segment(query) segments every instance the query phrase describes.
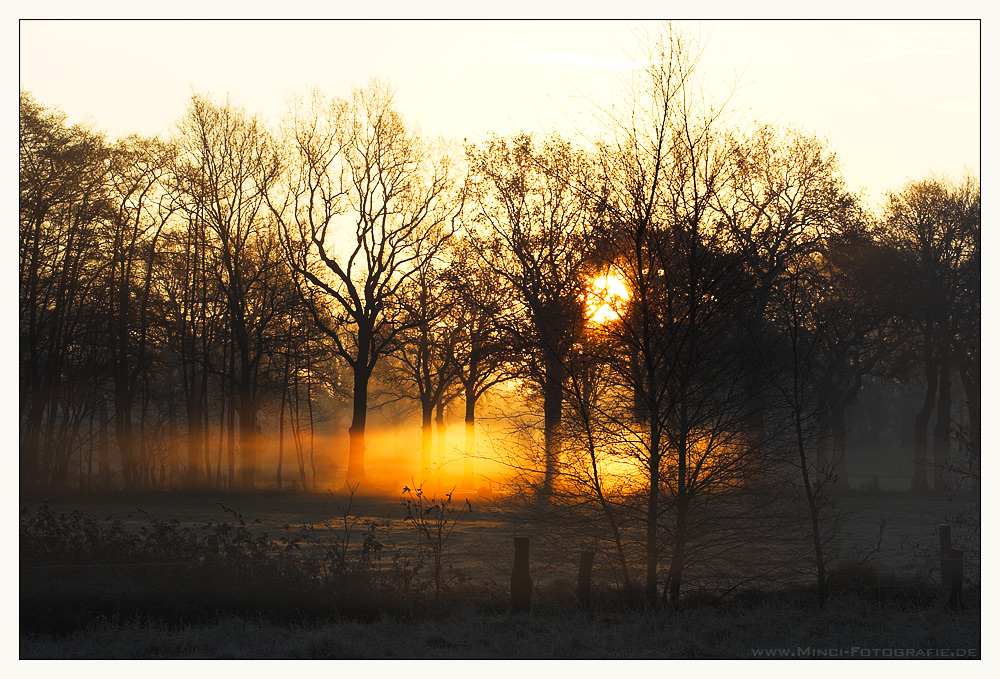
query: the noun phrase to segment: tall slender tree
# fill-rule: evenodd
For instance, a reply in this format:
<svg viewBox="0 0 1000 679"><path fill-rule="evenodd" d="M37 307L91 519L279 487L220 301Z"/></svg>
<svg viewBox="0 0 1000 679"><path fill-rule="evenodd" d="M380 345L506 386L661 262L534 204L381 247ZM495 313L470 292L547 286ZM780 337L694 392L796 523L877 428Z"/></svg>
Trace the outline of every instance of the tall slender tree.
<svg viewBox="0 0 1000 679"><path fill-rule="evenodd" d="M474 488L474 461L477 456L476 433L477 405L486 392L497 385L524 375L520 359L521 351L516 336L510 329L517 326L509 316L512 311L508 303L509 298L502 280L480 259L467 239L455 241L450 253L450 261L444 276L449 293L456 301L451 310L448 322L456 329L455 341L448 346L449 351L448 360L461 387L464 405L465 447L464 452L463 485Z"/></svg>
<svg viewBox="0 0 1000 679"><path fill-rule="evenodd" d="M108 258L101 252L104 224L111 211L107 198L108 148L102 136L85 126L67 126L64 113L43 107L24 91L20 93L19 144L19 389L20 477L24 488L43 486L54 480L56 458L62 456L55 449L60 418L67 414L59 400L69 395L68 380L77 379L92 383L104 376L103 355L84 351L87 344L96 341L93 319L102 317L95 307Z"/></svg>
<svg viewBox="0 0 1000 679"><path fill-rule="evenodd" d="M187 164L183 184L202 224L212 236L210 243L217 251L217 283L225 306L229 337L233 343L234 367L230 377L236 388L239 409L241 466L240 486L253 488L257 465L257 427L256 378L264 350L266 334L274 331L277 317L273 303L275 269L279 260L277 242L267 230L265 198L278 177L279 167L278 159L258 121L230 104L217 105L196 94L192 99L186 118L182 121L180 143Z"/></svg>
<svg viewBox="0 0 1000 679"><path fill-rule="evenodd" d="M449 157L410 132L395 109L391 89L375 81L368 88L355 91L351 101L326 101L318 95L297 111L288 133L290 159L286 178L287 194L271 203L272 213L280 225L287 256L300 294L318 327L327 335L353 374L353 403L347 483L356 485L365 479L364 461L369 385L376 364L390 352L399 333L414 325L404 319L396 302L401 288L431 260L454 231L453 220L461 206Z"/></svg>
<svg viewBox="0 0 1000 679"><path fill-rule="evenodd" d="M140 484L138 470L145 452L135 446L132 415L140 379L148 376L151 333L150 312L157 256L163 231L176 208L173 198L167 190L166 179L172 165L173 148L158 141L130 137L113 146L110 178L111 186L110 197L116 207L109 220L110 262L107 287L108 319L112 334L110 342L114 379L115 433L121 457L125 487L132 488Z"/></svg>
<svg viewBox="0 0 1000 679"><path fill-rule="evenodd" d="M414 387L421 414L421 475L432 474L432 422L436 410L440 416L438 420L438 436L441 443L443 408L456 382L457 372L451 358L460 330L454 325L451 314L458 301L449 294L442 277L442 262L428 259L404 287L400 289L398 303L402 310L401 322L410 328L398 335L394 364L399 368L393 371L403 383Z"/></svg>

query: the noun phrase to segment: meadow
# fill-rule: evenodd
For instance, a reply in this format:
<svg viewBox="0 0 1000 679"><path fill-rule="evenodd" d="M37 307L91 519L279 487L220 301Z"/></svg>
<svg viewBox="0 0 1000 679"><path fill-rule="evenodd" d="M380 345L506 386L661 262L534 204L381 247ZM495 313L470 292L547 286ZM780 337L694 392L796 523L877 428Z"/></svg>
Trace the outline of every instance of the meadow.
<svg viewBox="0 0 1000 679"><path fill-rule="evenodd" d="M840 538L846 553L869 555L862 564L831 583L831 598L821 607L812 599L807 579L754 581L723 595L699 585L695 571L681 610L637 605L623 594L612 569L599 550L594 572L593 609L582 611L575 592L580 550L591 545L514 498L451 497L432 492L419 497L401 491L398 496L290 493L80 496L21 502L21 658L681 658L870 657L872 653L907 657L978 657L980 642L978 554L969 550L963 609L948 607L935 571L937 526L975 498L856 492L836 499L845 521ZM515 536L529 536L532 613L510 613L510 580ZM417 531L418 502L439 533L439 568L435 568L434 534Z"/></svg>

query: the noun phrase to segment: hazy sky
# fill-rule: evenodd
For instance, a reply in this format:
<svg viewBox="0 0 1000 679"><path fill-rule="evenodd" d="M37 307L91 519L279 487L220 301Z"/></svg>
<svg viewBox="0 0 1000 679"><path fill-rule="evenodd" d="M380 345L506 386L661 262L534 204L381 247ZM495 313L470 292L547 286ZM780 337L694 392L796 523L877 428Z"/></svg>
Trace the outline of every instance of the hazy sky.
<svg viewBox="0 0 1000 679"><path fill-rule="evenodd" d="M375 75L394 83L401 113L429 135L475 140L494 132L569 130L591 126L595 104L609 105L635 67L638 37L657 24L627 21L20 21L20 85L44 104L61 107L75 121L87 119L111 135L170 133L193 92L213 94L276 121L287 107L288 96L316 87L328 95L345 96ZM959 177L967 167L978 173L980 144L980 24L975 21L681 21L674 24L700 43L706 84L715 97L725 95L738 83L731 105L735 120L790 124L827 138L840 159L847 184L878 203L884 191L932 172Z"/></svg>

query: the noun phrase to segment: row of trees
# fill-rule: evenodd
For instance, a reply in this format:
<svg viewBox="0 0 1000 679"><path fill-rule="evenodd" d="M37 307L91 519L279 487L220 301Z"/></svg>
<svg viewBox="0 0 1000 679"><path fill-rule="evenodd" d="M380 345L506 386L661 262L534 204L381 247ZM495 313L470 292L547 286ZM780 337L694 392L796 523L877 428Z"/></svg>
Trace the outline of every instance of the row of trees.
<svg viewBox="0 0 1000 679"><path fill-rule="evenodd" d="M499 342L500 294L456 234L465 189L451 160L406 129L392 105L390 89L376 83L349 101L315 99L299 107L279 143L237 107L194 97L175 137L168 142L133 137L111 144L87 127L67 127L64 114L39 106L28 93L21 94L20 363L21 476L24 487L65 487L74 460L88 484L112 485L107 427L113 423L121 480L126 488L160 487L181 481L187 486L255 487L262 414L272 416L283 448L287 423L298 460L298 484L306 486L314 423L348 400L352 405L348 482L362 481L370 384L416 398L421 406L425 431L424 468L429 467L430 417L463 392L470 440L474 441L475 402L488 388L516 374L511 345ZM277 482L280 487L284 450L280 450Z"/></svg>
<svg viewBox="0 0 1000 679"><path fill-rule="evenodd" d="M195 95L173 138L108 140L21 93L19 275L21 488L66 487L75 463L84 487L110 488L117 468L123 487L255 487L263 428L278 429L277 485L290 458L300 487L314 486L314 426L345 402L351 413L347 484L364 482L367 416L376 390L419 403L423 436L421 467L430 467L432 418L442 431L447 404L464 400L468 460L474 456L476 404L497 383L514 380L539 420L540 446L512 454L510 472L549 504L594 510L628 587L638 544L646 597L656 598L662 563L668 563L664 595L675 602L707 517L749 516L772 501L774 487L791 488L804 501L821 592L826 558L820 518L825 487L844 484L845 410L872 377L925 389L923 407L915 414L914 487L949 487L956 374L965 397L968 425L959 438L978 455L979 407L979 181L923 180L888 195L882 217L872 217L842 183L834 156L821 140L790 129L726 130L721 112L697 96L696 64L682 36L670 35L650 48L648 77L626 100L630 112L606 119L606 138L593 142L523 135L466 146L464 158L413 133L393 107L391 90L376 82L345 100L312 96L274 133L236 107ZM615 279L626 293L601 299L601 280ZM614 311L597 319L599 303Z"/></svg>
<svg viewBox="0 0 1000 679"><path fill-rule="evenodd" d="M242 454L241 483L253 485L259 404L264 397L280 401L282 411L295 425L300 477L305 478L306 460L298 425L321 383L336 384L336 376L322 374L324 347L292 287L278 234L267 227L265 194L277 180L277 158L265 145L257 123L236 110L195 98L176 138L168 142L133 137L111 144L84 126L67 127L61 114L46 110L22 92L20 128L20 442L22 487L66 486L70 460L80 459L85 481L106 488L112 484L107 427L113 424L121 481L126 488L160 487L183 476L188 485L236 485L236 445ZM225 448L228 463L224 476L221 459ZM186 456L176 448L186 442Z"/></svg>

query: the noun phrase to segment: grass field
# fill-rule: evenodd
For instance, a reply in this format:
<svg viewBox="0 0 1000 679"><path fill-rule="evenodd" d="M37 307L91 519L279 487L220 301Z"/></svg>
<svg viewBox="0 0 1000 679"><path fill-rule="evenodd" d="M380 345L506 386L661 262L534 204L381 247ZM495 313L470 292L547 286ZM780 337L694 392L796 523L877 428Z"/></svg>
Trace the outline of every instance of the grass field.
<svg viewBox="0 0 1000 679"><path fill-rule="evenodd" d="M49 501L54 511L67 512L77 509L95 517L120 520L131 526L143 525L150 516L160 520L175 520L187 526L224 522L233 518L226 508L234 510L273 539L285 533L285 527L319 526L328 521L338 523L349 498L342 494L277 492L249 494L187 495L164 493L158 495L97 497L82 496ZM864 552L878 542L880 525L883 531L876 560L885 570L919 572L928 570L928 553L937 548L938 526L965 508L976 506L978 498L954 495L940 496L915 496L908 493L853 493L837 499L837 510L847 517L841 538L845 545ZM529 535L534 545L552 527L536 524L513 504L469 496L473 512L460 518L448 543L449 564L471 572L501 566L496 574L502 577L508 574L513 555L512 537L516 535ZM371 520L389 528L392 538L402 549L413 548L417 540L415 532L404 521L406 511L397 496L357 496L351 513L360 521ZM978 579L978 561L971 559L966 568L968 578ZM558 563L546 560L538 566L564 575ZM575 572L576 556L571 554L566 572ZM40 501L21 503L30 510L39 507ZM456 504L464 502L464 498L456 498Z"/></svg>
<svg viewBox="0 0 1000 679"><path fill-rule="evenodd" d="M978 659L981 654L979 610L956 612L940 608L885 607L856 597L838 598L819 611L777 599L761 604L733 609L697 608L670 614L604 614L589 618L581 613L516 615L465 611L422 618L418 621L386 618L368 622L349 620L288 624L230 617L204 624L179 626L133 623L122 626L102 623L66 636L21 635L21 658L196 659L714 659L933 657Z"/></svg>
<svg viewBox="0 0 1000 679"><path fill-rule="evenodd" d="M44 509L52 519L35 527L29 553L43 556L27 562L23 528L21 552L21 658L675 658L866 657L889 650L898 657L971 657L979 654L978 553L970 549L966 569L966 609L954 611L944 604L934 571L938 525L974 504L974 497L855 493L836 499L845 521L840 540L845 553L868 553L882 535L879 550L852 577L844 581L824 607L815 606L803 581L752 583L726 599L699 598L694 587L682 611L621 609L609 569L595 568L598 609L588 617L575 599L576 568L585 540L540 521L517 502L454 497L457 520L442 555L442 590L435 593L427 541L419 538L399 497L355 497L348 512L346 495L287 493L69 497L22 503L22 521ZM512 616L508 611L514 535L530 537L533 614ZM280 545L298 535L299 545L291 562ZM344 545L345 525L352 541ZM129 542L137 534L146 542Z"/></svg>

